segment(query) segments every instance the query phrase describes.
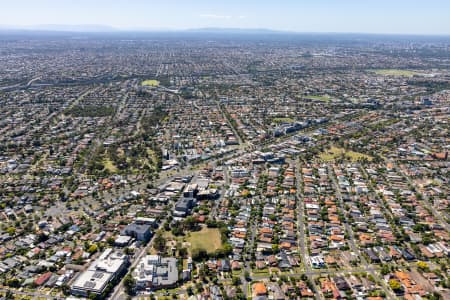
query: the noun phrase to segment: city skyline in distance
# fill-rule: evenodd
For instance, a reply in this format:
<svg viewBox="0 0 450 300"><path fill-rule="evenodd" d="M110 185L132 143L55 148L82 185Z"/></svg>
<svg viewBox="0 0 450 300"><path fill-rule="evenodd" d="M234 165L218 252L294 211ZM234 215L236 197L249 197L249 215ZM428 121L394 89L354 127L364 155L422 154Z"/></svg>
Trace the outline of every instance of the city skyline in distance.
<svg viewBox="0 0 450 300"><path fill-rule="evenodd" d="M233 0L222 3L201 0L187 1L171 0L162 2L137 0L127 1L122 0L112 1L99 0L95 1L80 0L76 2L65 0L58 1L50 0L37 1L20 0L3 4L0 13L0 29L7 29L107 32L126 31L177 31L207 29L240 29L303 33L359 33L382 34L435 35L450 35L450 2L441 0L419 1L398 0L394 2L385 0L375 1L364 1L348 0L338 1L320 0L313 3L305 1L258 1L250 0L243 3Z"/></svg>

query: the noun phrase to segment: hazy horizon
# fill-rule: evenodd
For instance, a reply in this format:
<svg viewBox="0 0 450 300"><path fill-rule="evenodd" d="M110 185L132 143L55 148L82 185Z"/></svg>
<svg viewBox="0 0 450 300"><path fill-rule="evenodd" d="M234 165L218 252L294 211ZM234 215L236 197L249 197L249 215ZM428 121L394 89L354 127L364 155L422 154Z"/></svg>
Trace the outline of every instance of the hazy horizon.
<svg viewBox="0 0 450 300"><path fill-rule="evenodd" d="M35 1L27 0L17 0L13 2L4 3L0 12L0 27L7 28L31 29L48 26L73 27L91 26L110 30L135 31L174 31L204 28L247 29L263 29L301 33L357 33L380 34L437 35L450 35L450 2L442 0L421 1L417 0L402 0L390 1L386 0L372 1L347 0L337 1L326 0L310 1L259 1L253 0L243 1L231 0L224 3L202 0L185 1L175 0L164 1L124 0L109 1L103 0L92 1L46 0Z"/></svg>
<svg viewBox="0 0 450 300"><path fill-rule="evenodd" d="M450 37L450 33L391 33L369 32L356 32L300 31L279 30L267 28L212 27L201 27L181 29L157 28L118 28L107 25L99 24L41 24L25 26L13 26L0 24L0 32L18 32L40 33L44 34L46 32L84 34L111 34L134 33L138 34L167 33L187 33L238 34L265 34L263 33L278 35L330 35L343 36L347 35L387 36L404 36L443 37L445 38Z"/></svg>

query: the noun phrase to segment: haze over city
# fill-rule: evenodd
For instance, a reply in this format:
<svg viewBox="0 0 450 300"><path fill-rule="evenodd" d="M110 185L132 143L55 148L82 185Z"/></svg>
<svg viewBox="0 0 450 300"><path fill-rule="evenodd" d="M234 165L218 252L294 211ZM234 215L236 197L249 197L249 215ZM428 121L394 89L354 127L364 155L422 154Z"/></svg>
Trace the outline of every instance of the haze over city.
<svg viewBox="0 0 450 300"><path fill-rule="evenodd" d="M308 1L122 0L13 0L0 5L0 300L346 300L450 300L450 1L429 0L312 0Z"/></svg>
<svg viewBox="0 0 450 300"><path fill-rule="evenodd" d="M111 1L103 0L81 0L77 1L63 0L17 0L13 1L3 1L0 13L0 25L6 26L25 27L41 25L81 25L92 24L106 26L93 28L101 31L114 29L129 30L182 30L208 27L221 28L252 28L302 32L324 32L406 34L419 34L446 35L450 34L450 2L445 0L398 0L394 1L384 0L373 1L345 0L334 1L330 0L307 1L285 0L278 1L256 0L237 1L239 0L222 1L196 0L191 1L171 0L166 1L122 0ZM58 27L65 30L71 27ZM50 28L38 26L38 28Z"/></svg>

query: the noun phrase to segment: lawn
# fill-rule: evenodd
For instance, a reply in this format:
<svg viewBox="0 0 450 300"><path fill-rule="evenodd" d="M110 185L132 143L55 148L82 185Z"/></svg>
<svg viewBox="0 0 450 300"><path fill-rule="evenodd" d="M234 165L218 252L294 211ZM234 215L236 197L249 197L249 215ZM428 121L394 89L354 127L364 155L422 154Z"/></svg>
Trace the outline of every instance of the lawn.
<svg viewBox="0 0 450 300"><path fill-rule="evenodd" d="M345 149L332 146L331 148L327 150L320 154L319 158L323 161L332 161L342 156L343 155L348 159L354 162L365 158L370 162L373 158L370 156L362 153L351 151L346 151Z"/></svg>
<svg viewBox="0 0 450 300"><path fill-rule="evenodd" d="M142 82L141 85L144 86L152 86L154 87L159 86L160 82L157 80L146 80Z"/></svg>
<svg viewBox="0 0 450 300"><path fill-rule="evenodd" d="M375 74L387 76L410 77L411 77L418 74L417 72L408 70L392 69L378 69L376 70L372 70Z"/></svg>
<svg viewBox="0 0 450 300"><path fill-rule="evenodd" d="M117 168L110 159L105 159L103 160L104 168L107 170L111 173L115 173L119 170Z"/></svg>
<svg viewBox="0 0 450 300"><path fill-rule="evenodd" d="M270 271L266 268L261 270L259 269L252 269L252 276L259 277L269 277L270 275Z"/></svg>
<svg viewBox="0 0 450 300"><path fill-rule="evenodd" d="M295 121L291 118L283 117L285 118L280 117L278 118L274 118L273 121L275 123L292 123Z"/></svg>
<svg viewBox="0 0 450 300"><path fill-rule="evenodd" d="M222 248L221 235L219 229L215 228L211 228L203 227L201 231L191 232L186 239L191 245L191 249L201 249L199 248L205 249L208 253L212 253L218 249Z"/></svg>

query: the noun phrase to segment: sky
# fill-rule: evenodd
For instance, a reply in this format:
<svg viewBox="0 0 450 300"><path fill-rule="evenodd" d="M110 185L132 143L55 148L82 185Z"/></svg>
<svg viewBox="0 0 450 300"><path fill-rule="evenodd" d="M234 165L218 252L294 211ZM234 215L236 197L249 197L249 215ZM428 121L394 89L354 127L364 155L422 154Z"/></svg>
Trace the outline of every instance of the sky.
<svg viewBox="0 0 450 300"><path fill-rule="evenodd" d="M94 24L111 26L119 29L162 30L192 29L209 27L230 28L259 28L303 32L333 32L405 34L419 34L450 35L450 0L272 0L106 0L0 0L0 26L25 26L49 24L68 25L77 25Z"/></svg>

